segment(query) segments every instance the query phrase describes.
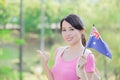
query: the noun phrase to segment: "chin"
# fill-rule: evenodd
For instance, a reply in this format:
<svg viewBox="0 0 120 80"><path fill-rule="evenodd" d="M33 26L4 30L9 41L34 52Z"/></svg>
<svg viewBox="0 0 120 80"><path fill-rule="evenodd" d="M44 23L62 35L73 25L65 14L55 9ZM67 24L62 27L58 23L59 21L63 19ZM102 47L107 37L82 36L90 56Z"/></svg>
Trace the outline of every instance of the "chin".
<svg viewBox="0 0 120 80"><path fill-rule="evenodd" d="M73 43L67 42L67 44L71 46L75 44L72 42Z"/></svg>

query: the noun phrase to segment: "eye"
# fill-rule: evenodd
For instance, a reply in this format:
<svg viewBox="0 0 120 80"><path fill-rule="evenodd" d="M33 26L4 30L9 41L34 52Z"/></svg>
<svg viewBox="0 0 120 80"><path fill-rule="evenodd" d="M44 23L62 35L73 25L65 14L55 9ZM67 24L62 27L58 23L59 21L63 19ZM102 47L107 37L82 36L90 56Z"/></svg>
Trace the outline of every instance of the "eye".
<svg viewBox="0 0 120 80"><path fill-rule="evenodd" d="M74 31L74 29L70 29L70 31Z"/></svg>
<svg viewBox="0 0 120 80"><path fill-rule="evenodd" d="M62 31L67 31L64 29L62 29Z"/></svg>

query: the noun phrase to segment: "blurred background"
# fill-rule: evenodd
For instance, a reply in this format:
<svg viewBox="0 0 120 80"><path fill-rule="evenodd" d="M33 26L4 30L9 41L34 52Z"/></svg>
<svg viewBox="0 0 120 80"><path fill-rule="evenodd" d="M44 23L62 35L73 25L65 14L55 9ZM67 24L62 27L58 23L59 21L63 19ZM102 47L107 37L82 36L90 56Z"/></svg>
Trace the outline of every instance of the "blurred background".
<svg viewBox="0 0 120 80"><path fill-rule="evenodd" d="M93 23L96 27L102 38L108 45L112 53L112 59L108 59L108 58L100 54L94 50L92 50L95 56L96 60L96 66L99 71L101 76L101 80L120 80L120 63L119 65L120 60L119 55L120 57L120 44L119 46L120 40L120 0L0 0L0 80L47 80L47 79L43 70L41 66L39 56L36 50L40 49L43 50L48 51L50 55L49 67L52 68L52 67L54 63L54 55L56 48L62 46L66 45L62 39L61 34L59 30L59 23L62 18L67 15L71 13L73 13L77 14L81 16L85 24L86 30L86 38L88 39Z"/></svg>

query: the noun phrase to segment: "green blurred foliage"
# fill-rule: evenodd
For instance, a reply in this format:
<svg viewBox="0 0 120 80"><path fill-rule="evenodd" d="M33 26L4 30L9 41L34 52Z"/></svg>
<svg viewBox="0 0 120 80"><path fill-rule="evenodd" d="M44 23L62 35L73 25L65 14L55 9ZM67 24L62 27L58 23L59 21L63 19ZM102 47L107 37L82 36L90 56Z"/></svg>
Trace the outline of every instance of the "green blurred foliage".
<svg viewBox="0 0 120 80"><path fill-rule="evenodd" d="M119 58L120 54L120 47L119 43L120 39L120 18L119 20L120 14L119 16L120 10L120 1L118 0L83 0L45 0L44 3L44 12L45 18L44 20L42 16L41 18L42 5L43 5L42 1L38 0L31 1L29 0L24 0L24 6L23 4L24 10L24 21L25 35L30 33L34 33L40 36L40 30L43 25L42 26L43 23L41 22L44 22L45 36L45 43L47 47L48 45L47 50L50 51L52 53L54 53L55 48L61 46L61 44L65 45L65 44L61 38L60 35L59 31L52 30L51 27L52 24L59 24L60 20L65 16L71 13L75 13L81 16L85 24L86 28L86 37L88 38L92 25L95 24L95 25L104 41L108 43L109 46L113 56L112 60L107 59L108 69L109 74L110 74L114 75L115 71L120 71L120 64L118 64L120 60ZM20 11L19 6L20 8L19 0L14 1L10 0L0 0L0 25L1 25L5 26L7 23L18 24L19 26L20 17L19 15ZM26 44L25 40L15 39L15 38L11 36L11 30L1 30L0 28L0 44L11 42L19 45L22 44L26 45L25 42ZM104 64L103 61L103 56L101 55L97 55L100 54L93 50L94 53L96 58L97 64L97 66L100 70L102 73L104 70L104 66L100 66ZM12 53L15 55L16 51L14 52L11 51L6 49L0 48L0 59L6 59L10 57L14 58L15 57L17 56L6 56L9 55L4 53ZM54 54L50 54L51 58L49 65L52 66L54 62L53 55L54 57ZM16 18L15 20L13 19Z"/></svg>
<svg viewBox="0 0 120 80"><path fill-rule="evenodd" d="M12 42L13 40L13 38L11 38L11 32L13 31L9 30L0 30L0 38L1 36L0 41L1 43Z"/></svg>
<svg viewBox="0 0 120 80"><path fill-rule="evenodd" d="M3 66L1 67L0 68L0 80L1 80L14 79L13 76L13 74L11 74L12 70L12 69L7 66Z"/></svg>
<svg viewBox="0 0 120 80"><path fill-rule="evenodd" d="M0 0L0 25L1 25L5 26L9 17L9 12L7 8L6 0Z"/></svg>
<svg viewBox="0 0 120 80"><path fill-rule="evenodd" d="M15 43L16 41L16 44L21 45L25 44L25 40L23 39L16 39Z"/></svg>

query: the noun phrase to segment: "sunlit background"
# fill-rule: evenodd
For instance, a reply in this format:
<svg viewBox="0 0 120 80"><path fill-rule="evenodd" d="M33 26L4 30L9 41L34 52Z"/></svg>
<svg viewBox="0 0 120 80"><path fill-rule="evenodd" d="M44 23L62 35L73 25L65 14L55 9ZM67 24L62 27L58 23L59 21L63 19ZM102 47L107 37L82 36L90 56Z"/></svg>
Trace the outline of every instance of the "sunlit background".
<svg viewBox="0 0 120 80"><path fill-rule="evenodd" d="M83 19L86 29L86 39L88 39L93 24L95 24L95 26L103 39L108 45L112 53L112 59L109 59L96 51L92 49L96 59L96 67L99 71L101 75L101 80L120 80L120 63L119 65L120 60L119 56L120 56L120 6L120 0L0 0L0 80L47 80L47 79L41 65L38 53L35 51L39 49L44 50L49 52L51 57L49 62L49 66L51 69L54 63L54 53L57 47L63 46L66 45L63 40L61 36L61 34L59 30L59 23L62 18L67 15L71 13L73 13L77 14Z"/></svg>

